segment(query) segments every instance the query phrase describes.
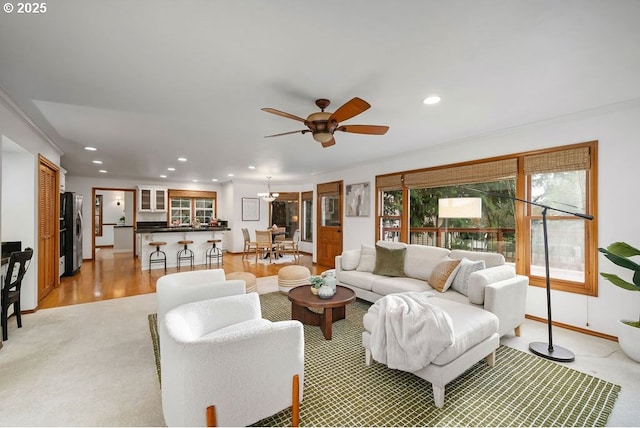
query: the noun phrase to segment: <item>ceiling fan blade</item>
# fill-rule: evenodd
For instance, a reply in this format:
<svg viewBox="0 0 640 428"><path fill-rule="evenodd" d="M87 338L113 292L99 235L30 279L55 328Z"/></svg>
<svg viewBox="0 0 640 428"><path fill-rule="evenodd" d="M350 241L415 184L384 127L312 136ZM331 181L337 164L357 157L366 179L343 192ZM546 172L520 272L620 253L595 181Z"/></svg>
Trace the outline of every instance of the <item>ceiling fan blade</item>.
<svg viewBox="0 0 640 428"><path fill-rule="evenodd" d="M294 134L299 133L304 134L307 132L311 132L307 129L302 130L292 131L288 132L271 135L266 136L263 138L267 138L280 136Z"/></svg>
<svg viewBox="0 0 640 428"><path fill-rule="evenodd" d="M371 107L369 103L357 97L355 97L340 107L330 116L329 121L334 121L339 123L343 121L351 118L365 111Z"/></svg>
<svg viewBox="0 0 640 428"><path fill-rule="evenodd" d="M344 125L339 127L335 130L339 131L353 133L366 134L379 135L383 135L387 132L389 128L388 126L366 125Z"/></svg>
<svg viewBox="0 0 640 428"><path fill-rule="evenodd" d="M325 148L326 148L336 144L335 140L333 137L331 140L323 143L321 143L324 149Z"/></svg>
<svg viewBox="0 0 640 428"><path fill-rule="evenodd" d="M306 119L284 112L271 108L263 108L260 110L267 112L284 117L303 122L305 122Z"/></svg>

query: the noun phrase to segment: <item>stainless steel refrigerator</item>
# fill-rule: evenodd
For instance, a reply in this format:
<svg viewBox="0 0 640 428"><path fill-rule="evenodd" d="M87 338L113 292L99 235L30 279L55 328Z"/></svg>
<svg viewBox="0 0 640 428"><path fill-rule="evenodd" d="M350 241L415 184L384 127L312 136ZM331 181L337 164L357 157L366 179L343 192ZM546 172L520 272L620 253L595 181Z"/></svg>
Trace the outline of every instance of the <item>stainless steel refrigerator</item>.
<svg viewBox="0 0 640 428"><path fill-rule="evenodd" d="M72 192L66 192L61 195L61 220L62 218L61 230L64 229L64 233L61 233L61 239L64 239L64 244L61 243L61 251L63 248L65 261L64 265L65 269L64 276L73 275L79 270L82 264L82 246L83 220L82 209L83 195Z"/></svg>

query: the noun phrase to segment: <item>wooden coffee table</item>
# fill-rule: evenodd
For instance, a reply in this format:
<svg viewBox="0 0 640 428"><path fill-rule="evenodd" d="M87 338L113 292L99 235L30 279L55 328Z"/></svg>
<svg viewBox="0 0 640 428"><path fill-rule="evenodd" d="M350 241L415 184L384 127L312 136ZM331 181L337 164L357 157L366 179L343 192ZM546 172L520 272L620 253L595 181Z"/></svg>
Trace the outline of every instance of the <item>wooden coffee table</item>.
<svg viewBox="0 0 640 428"><path fill-rule="evenodd" d="M291 289L288 294L288 298L292 302L291 317L294 320L298 320L307 325L319 326L326 340L331 340L332 336L332 323L345 318L346 305L354 301L356 296L354 291L346 287L340 286L336 286L336 294L328 299L321 299L316 295L312 294L310 285L303 285ZM309 308L315 308L322 309L323 313L318 313L310 310Z"/></svg>

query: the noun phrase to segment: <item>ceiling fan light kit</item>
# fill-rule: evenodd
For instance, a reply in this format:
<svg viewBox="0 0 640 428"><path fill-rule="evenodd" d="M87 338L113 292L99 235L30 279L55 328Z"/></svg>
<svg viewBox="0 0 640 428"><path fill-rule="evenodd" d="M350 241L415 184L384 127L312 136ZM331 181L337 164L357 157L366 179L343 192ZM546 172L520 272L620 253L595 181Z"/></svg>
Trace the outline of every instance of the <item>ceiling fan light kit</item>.
<svg viewBox="0 0 640 428"><path fill-rule="evenodd" d="M263 111L302 122L308 129L287 132L266 136L265 138L299 133L303 134L311 132L314 140L321 143L322 146L326 148L335 144L334 135L335 131L375 135L384 135L388 130L389 126L367 125L356 125L340 126L340 122L351 118L363 112L371 107L369 103L357 97L355 97L340 107L333 113L323 111L329 106L330 102L328 99L320 99L316 100L316 105L322 110L319 112L311 113L306 119L284 112L271 108L262 108Z"/></svg>

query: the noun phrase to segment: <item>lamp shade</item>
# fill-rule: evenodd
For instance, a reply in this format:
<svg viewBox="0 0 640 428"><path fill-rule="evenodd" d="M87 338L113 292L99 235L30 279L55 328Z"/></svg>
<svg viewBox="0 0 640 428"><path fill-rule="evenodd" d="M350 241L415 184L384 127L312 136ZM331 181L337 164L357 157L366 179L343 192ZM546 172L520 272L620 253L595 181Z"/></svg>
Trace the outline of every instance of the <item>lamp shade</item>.
<svg viewBox="0 0 640 428"><path fill-rule="evenodd" d="M442 198L438 200L438 214L439 218L482 218L482 198L462 197L460 198Z"/></svg>

